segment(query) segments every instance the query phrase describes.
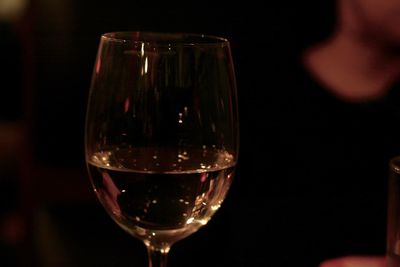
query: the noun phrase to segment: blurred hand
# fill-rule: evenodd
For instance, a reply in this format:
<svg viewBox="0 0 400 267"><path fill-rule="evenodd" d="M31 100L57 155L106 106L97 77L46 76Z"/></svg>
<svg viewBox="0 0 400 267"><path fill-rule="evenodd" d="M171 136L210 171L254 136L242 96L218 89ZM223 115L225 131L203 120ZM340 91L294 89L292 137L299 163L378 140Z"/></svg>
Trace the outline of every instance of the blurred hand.
<svg viewBox="0 0 400 267"><path fill-rule="evenodd" d="M385 257L381 256L347 256L345 257L344 257L328 260L321 263L319 267L386 267L386 261Z"/></svg>

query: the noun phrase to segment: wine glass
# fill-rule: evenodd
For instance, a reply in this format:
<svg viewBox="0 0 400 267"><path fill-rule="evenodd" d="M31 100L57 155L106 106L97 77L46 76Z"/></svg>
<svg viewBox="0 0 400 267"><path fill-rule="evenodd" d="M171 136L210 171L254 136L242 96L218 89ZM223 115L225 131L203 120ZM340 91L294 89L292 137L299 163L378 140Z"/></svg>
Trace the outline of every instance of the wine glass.
<svg viewBox="0 0 400 267"><path fill-rule="evenodd" d="M149 266L166 266L168 252L174 243L190 235L206 224L221 205L225 198L232 181L238 157L238 118L235 76L229 41L221 37L183 33L119 32L102 34L94 68L86 116L85 147L87 167L95 193L109 215L125 231L144 242L148 250Z"/></svg>
<svg viewBox="0 0 400 267"><path fill-rule="evenodd" d="M388 267L393 267L400 266L400 156L396 156L391 158L389 162L388 196L387 221L387 245L386 249L387 263Z"/></svg>

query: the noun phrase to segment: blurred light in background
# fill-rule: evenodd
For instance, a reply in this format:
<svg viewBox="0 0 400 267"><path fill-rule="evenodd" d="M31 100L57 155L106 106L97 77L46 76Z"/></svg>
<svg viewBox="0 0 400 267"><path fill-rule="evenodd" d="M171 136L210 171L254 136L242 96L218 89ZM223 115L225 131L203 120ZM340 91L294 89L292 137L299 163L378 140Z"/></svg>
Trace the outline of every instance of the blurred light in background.
<svg viewBox="0 0 400 267"><path fill-rule="evenodd" d="M0 0L0 21L11 22L18 20L23 14L28 5L29 1L30 0Z"/></svg>

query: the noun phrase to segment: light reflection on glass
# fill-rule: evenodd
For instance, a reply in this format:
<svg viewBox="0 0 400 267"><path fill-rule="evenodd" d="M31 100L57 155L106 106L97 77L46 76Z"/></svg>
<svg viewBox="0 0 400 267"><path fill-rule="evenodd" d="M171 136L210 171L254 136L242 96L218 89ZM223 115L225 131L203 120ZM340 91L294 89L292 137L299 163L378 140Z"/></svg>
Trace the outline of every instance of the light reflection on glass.
<svg viewBox="0 0 400 267"><path fill-rule="evenodd" d="M148 57L145 58L144 73L147 74L148 70Z"/></svg>
<svg viewBox="0 0 400 267"><path fill-rule="evenodd" d="M181 123L179 124L183 123L182 117L182 113L178 113L179 119L178 118L178 123Z"/></svg>

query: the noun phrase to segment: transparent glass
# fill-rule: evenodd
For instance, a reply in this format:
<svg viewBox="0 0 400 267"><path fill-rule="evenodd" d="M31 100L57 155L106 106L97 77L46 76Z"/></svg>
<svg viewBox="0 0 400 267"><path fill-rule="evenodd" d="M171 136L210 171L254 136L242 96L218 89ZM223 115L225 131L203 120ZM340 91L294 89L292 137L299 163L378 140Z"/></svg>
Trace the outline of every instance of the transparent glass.
<svg viewBox="0 0 400 267"><path fill-rule="evenodd" d="M400 267L400 155L391 159L389 165L389 174L388 197L388 212L387 235L387 263L389 267Z"/></svg>
<svg viewBox="0 0 400 267"><path fill-rule="evenodd" d="M184 33L116 32L102 34L94 68L87 110L85 137L85 149L88 172L95 192L102 205L114 221L125 231L144 242L148 249L149 267L166 266L168 252L174 243L190 235L206 224L220 207L225 198L232 181L238 157L238 119L236 83L229 41L219 37Z"/></svg>

